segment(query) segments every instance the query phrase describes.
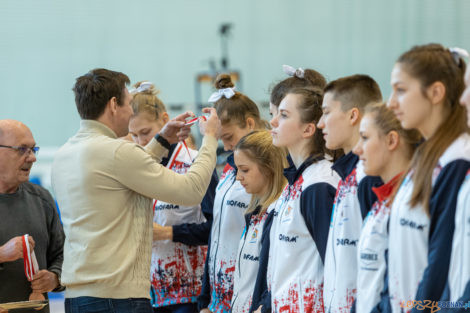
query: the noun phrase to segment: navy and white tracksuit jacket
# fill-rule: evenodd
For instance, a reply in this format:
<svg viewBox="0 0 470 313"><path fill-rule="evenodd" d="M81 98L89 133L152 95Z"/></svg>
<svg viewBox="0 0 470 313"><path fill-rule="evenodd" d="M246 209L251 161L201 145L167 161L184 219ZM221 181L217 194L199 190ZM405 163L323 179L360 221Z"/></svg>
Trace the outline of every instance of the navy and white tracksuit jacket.
<svg viewBox="0 0 470 313"><path fill-rule="evenodd" d="M449 273L450 301L456 301L466 294L466 301L470 301L470 290L469 286L470 282L470 171L468 171L463 184L459 192L455 220L455 226L450 268ZM467 294L464 293L467 288Z"/></svg>
<svg viewBox="0 0 470 313"><path fill-rule="evenodd" d="M233 282L238 248L240 240L245 224L245 212L249 205L251 199L251 195L247 193L244 188L236 178L236 168L234 162L232 153L227 160L228 164L226 165L220 178L219 183L216 189L213 212L213 222L210 237L202 290L198 302L199 309L208 307L211 312L218 313L222 313L229 312L233 291Z"/></svg>
<svg viewBox="0 0 470 313"><path fill-rule="evenodd" d="M326 252L324 274L324 297L325 313L349 313L356 296L357 270L357 248L364 218L377 198L371 188L382 184L381 179L377 177L366 176L363 170L362 164L357 156L350 152L335 162L333 168L341 178L338 186L334 203Z"/></svg>
<svg viewBox="0 0 470 313"><path fill-rule="evenodd" d="M461 185L470 166L470 134L463 134L448 147L440 158L433 174L433 187L428 216L423 207L410 207L409 202L413 188L412 171L410 171L397 192L391 210L390 222L388 283L392 312L427 312L404 307L408 301L417 300L440 301L447 281L451 252L450 248L454 233L455 212L457 203L457 198ZM463 275L462 271L453 275Z"/></svg>
<svg viewBox="0 0 470 313"><path fill-rule="evenodd" d="M469 303L470 299L470 170L469 170L461 187L458 196L455 217L455 225L448 279L448 284L443 300L456 302ZM464 309L459 310L453 309L448 312L465 312Z"/></svg>
<svg viewBox="0 0 470 313"><path fill-rule="evenodd" d="M355 312L365 312L370 313L378 305L381 300L381 293L384 289L384 281L386 274L386 257L388 249L388 225L390 213L390 204L389 199L400 180L401 173L393 178L387 183L381 186L372 188L378 199L373 205L364 222L359 241L357 259L358 264L357 283L357 295L355 305Z"/></svg>
<svg viewBox="0 0 470 313"><path fill-rule="evenodd" d="M277 202L273 202L262 216L258 216L260 207L250 214L246 215L246 225L240 241L237 256L237 262L235 268L233 298L232 296L231 309L231 313L248 313L252 304L253 295L258 274L262 240L264 235L265 225L269 215L275 208Z"/></svg>
<svg viewBox="0 0 470 313"><path fill-rule="evenodd" d="M152 249L151 272L151 283L152 287L151 294L153 307L159 307L177 304L196 302L198 296L201 290L201 280L204 268L207 247L197 246L191 246L169 240L153 242ZM183 224L188 230L196 227L198 232L206 220L203 210L212 212L213 200L215 191L214 176L201 205L187 207L154 200L154 222L164 226ZM198 151L187 149L181 142L176 145L172 145L169 158L162 159L162 164L174 171L181 174L187 173ZM200 234L200 236L208 236L208 234Z"/></svg>
<svg viewBox="0 0 470 313"><path fill-rule="evenodd" d="M271 302L270 295L267 284L267 272L269 260L270 242L270 234L274 218L278 213L276 209L280 201L277 202L274 207L270 206L270 211L264 223L261 239L260 257L258 267L259 267L252 297L252 303L250 309L250 313L255 311L262 305L261 313L271 312ZM291 170L287 171L296 171L291 157L288 154L287 161Z"/></svg>
<svg viewBox="0 0 470 313"><path fill-rule="evenodd" d="M285 174L288 180L288 184L281 195L272 224L270 235L270 245L267 275L268 287L270 291L271 307L273 312L324 312L322 297L323 293L323 271L325 251L329 228L329 222L335 194L335 187L339 181L339 177L331 168L331 162L321 158L309 158L297 169L293 166L285 170Z"/></svg>

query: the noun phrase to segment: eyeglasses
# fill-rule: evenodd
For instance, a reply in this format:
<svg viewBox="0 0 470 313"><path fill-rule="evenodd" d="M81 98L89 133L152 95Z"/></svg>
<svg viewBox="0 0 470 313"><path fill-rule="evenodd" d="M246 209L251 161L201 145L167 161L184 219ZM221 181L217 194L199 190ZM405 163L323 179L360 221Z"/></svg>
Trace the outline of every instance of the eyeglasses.
<svg viewBox="0 0 470 313"><path fill-rule="evenodd" d="M13 149L19 152L21 156L22 155L28 154L31 152L36 156L37 156L40 149L39 147L32 147L18 146L14 146L0 145L0 148L8 148Z"/></svg>

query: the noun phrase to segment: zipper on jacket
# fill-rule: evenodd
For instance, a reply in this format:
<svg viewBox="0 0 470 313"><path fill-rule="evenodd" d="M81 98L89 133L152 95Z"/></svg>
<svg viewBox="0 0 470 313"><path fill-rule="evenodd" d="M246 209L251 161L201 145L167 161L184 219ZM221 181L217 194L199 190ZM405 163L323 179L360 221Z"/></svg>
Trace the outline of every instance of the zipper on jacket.
<svg viewBox="0 0 470 313"><path fill-rule="evenodd" d="M248 227L247 228L245 232L244 237L243 243L241 248L240 251L238 259L238 267L239 277L241 277L241 270L240 272L241 264L241 256L246 243L247 234L248 232L249 226L251 223L251 219L249 223L246 227Z"/></svg>

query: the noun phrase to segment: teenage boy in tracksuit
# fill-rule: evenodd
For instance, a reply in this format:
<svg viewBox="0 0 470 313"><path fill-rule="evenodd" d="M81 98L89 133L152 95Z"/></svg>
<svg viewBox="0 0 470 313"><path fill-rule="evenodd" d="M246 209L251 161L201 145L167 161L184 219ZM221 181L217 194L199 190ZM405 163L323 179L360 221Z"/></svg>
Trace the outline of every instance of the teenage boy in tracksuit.
<svg viewBox="0 0 470 313"><path fill-rule="evenodd" d="M371 188L381 184L381 178L366 176L359 158L351 152L359 139L359 127L365 106L370 103L383 101L378 84L370 77L366 75L353 75L330 82L324 89L325 93L322 106L323 114L317 126L323 130L327 148L333 150L341 149L345 154L335 162L332 168L338 173L341 178L336 193L328 238L325 258L323 299L326 313L349 313L355 299L357 274L357 244L359 239L363 221L376 198Z"/></svg>

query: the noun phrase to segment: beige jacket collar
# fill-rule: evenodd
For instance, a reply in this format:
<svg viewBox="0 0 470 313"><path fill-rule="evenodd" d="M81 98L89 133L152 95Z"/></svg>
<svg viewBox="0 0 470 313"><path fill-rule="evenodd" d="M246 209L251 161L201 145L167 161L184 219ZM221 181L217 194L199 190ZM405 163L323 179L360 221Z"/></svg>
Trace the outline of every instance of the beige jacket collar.
<svg viewBox="0 0 470 313"><path fill-rule="evenodd" d="M104 124L95 120L81 120L80 123L80 128L79 132L96 132L112 138L118 138L115 132L107 126Z"/></svg>

